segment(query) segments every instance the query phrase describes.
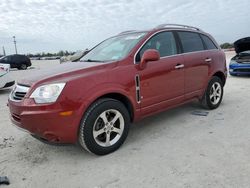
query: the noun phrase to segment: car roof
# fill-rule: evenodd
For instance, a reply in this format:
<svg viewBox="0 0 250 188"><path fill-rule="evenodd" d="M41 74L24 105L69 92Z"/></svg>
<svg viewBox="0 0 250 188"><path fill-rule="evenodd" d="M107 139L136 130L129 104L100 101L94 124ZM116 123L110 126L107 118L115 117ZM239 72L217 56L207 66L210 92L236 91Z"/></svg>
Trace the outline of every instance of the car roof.
<svg viewBox="0 0 250 188"><path fill-rule="evenodd" d="M10 56L22 56L26 57L26 55L20 54L11 54L13 55L8 55L5 57Z"/></svg>
<svg viewBox="0 0 250 188"><path fill-rule="evenodd" d="M169 30L175 30L197 32L208 35L208 34L201 30L200 28L186 25L178 24L161 24L154 28L147 30L130 30L124 31L118 34L119 35L129 34L136 33L140 33L145 32L147 33L152 32L152 33L160 31Z"/></svg>

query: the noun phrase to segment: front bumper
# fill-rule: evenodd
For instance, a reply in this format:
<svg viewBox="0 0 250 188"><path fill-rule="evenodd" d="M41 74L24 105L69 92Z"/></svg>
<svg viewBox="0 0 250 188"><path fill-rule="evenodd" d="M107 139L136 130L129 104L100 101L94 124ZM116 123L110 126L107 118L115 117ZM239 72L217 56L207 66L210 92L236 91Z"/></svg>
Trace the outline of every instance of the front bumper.
<svg viewBox="0 0 250 188"><path fill-rule="evenodd" d="M56 103L45 105L38 105L34 103L33 99L28 99L26 98L20 102L16 102L9 99L8 104L10 111L11 120L13 124L35 136L52 143L77 143L78 128L80 123L81 117L77 110L67 109L72 111L72 114L66 116L61 113L66 111L66 108L61 104Z"/></svg>
<svg viewBox="0 0 250 188"><path fill-rule="evenodd" d="M229 71L230 75L250 75L250 64L233 64L229 65Z"/></svg>

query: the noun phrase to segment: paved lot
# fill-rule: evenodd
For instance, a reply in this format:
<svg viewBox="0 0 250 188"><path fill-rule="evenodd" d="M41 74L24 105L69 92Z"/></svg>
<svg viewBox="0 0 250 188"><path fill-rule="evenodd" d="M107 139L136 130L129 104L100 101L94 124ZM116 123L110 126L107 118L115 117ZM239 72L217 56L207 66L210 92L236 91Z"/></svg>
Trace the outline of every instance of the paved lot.
<svg viewBox="0 0 250 188"><path fill-rule="evenodd" d="M102 157L94 156L75 146L52 146L41 143L30 136L11 125L6 103L10 90L0 91L0 175L7 175L11 182L10 188L37 187L66 187L96 187L100 188L111 187L183 187L190 188L213 187L241 187L249 187L250 183L250 116L249 112L250 100L250 78L234 77L229 76L225 89L224 101L217 110L212 111L206 116L191 115L194 110L203 110L196 102L153 116L135 124L131 128L129 136L123 146L117 152ZM11 74L16 80L38 68L56 66L59 61L35 61L33 69L22 71L11 71ZM229 52L228 59L233 55Z"/></svg>

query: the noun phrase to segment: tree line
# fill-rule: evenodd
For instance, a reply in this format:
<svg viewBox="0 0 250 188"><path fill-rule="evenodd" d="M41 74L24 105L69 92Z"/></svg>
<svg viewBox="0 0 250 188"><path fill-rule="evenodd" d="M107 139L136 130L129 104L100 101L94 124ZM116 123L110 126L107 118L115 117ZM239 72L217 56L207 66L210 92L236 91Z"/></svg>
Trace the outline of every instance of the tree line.
<svg viewBox="0 0 250 188"><path fill-rule="evenodd" d="M27 56L32 57L50 57L61 56L59 57L65 56L72 55L76 52L70 52L66 50L67 51L60 50L59 52L55 53L44 53L46 52L31 54L33 53L28 53Z"/></svg>
<svg viewBox="0 0 250 188"><path fill-rule="evenodd" d="M234 48L234 45L231 43L226 42L226 43L221 44L220 47L223 49L227 49Z"/></svg>

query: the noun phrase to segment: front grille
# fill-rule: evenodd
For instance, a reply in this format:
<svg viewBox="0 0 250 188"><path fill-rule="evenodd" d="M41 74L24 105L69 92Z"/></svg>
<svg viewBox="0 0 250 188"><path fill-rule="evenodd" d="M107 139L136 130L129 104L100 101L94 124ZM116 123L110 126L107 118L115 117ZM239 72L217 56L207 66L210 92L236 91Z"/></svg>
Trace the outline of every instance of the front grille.
<svg viewBox="0 0 250 188"><path fill-rule="evenodd" d="M10 95L10 99L14 101L21 101L25 96L29 89L29 87L20 85L16 85Z"/></svg>
<svg viewBox="0 0 250 188"><path fill-rule="evenodd" d="M16 92L14 93L13 94L13 98L16 100L22 100L26 94L25 92Z"/></svg>
<svg viewBox="0 0 250 188"><path fill-rule="evenodd" d="M247 69L243 68L245 69L234 69L234 72L245 72L243 73L247 72L245 73L250 73L250 68L245 68Z"/></svg>

